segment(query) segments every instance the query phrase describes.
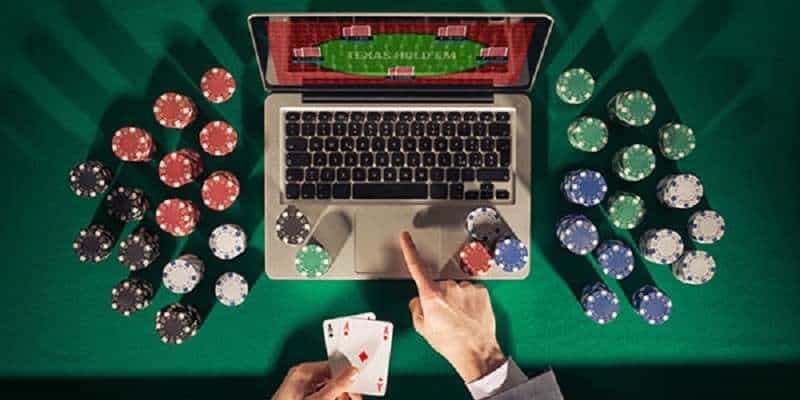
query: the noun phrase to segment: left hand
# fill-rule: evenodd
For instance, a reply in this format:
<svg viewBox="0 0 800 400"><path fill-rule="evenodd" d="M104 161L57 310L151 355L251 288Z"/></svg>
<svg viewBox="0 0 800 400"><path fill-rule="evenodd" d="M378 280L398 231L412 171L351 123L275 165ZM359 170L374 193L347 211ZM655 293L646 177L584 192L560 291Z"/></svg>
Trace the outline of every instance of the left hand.
<svg viewBox="0 0 800 400"><path fill-rule="evenodd" d="M303 363L291 368L284 380L271 400L343 400L348 399L361 400L361 395L348 395L347 390L359 372L355 367L351 367L335 377L331 377L331 373L327 361L313 362Z"/></svg>

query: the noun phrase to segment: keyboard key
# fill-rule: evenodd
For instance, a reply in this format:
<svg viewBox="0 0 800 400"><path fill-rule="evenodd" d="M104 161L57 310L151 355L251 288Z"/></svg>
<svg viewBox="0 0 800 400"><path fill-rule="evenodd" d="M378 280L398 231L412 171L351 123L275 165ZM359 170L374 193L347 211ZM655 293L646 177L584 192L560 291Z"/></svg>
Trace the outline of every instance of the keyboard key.
<svg viewBox="0 0 800 400"><path fill-rule="evenodd" d="M358 163L358 155L355 153L345 153L344 158L344 165L350 167L356 166Z"/></svg>
<svg viewBox="0 0 800 400"><path fill-rule="evenodd" d="M465 191L464 198L467 200L478 200L479 198L479 192L475 190Z"/></svg>
<svg viewBox="0 0 800 400"><path fill-rule="evenodd" d="M295 137L285 139L285 147L286 151L305 151L308 146L308 140L304 138Z"/></svg>
<svg viewBox="0 0 800 400"><path fill-rule="evenodd" d="M376 122L381 120L381 113L377 112L368 112L367 115L367 120L371 122Z"/></svg>
<svg viewBox="0 0 800 400"><path fill-rule="evenodd" d="M372 153L360 153L359 156L359 162L360 166L365 167L369 167L373 165L374 161L374 154Z"/></svg>
<svg viewBox="0 0 800 400"><path fill-rule="evenodd" d="M431 115L431 120L435 122L441 122L445 120L445 114L442 112L433 112Z"/></svg>
<svg viewBox="0 0 800 400"><path fill-rule="evenodd" d="M287 121L298 121L300 118L300 114L299 112L291 111L289 112L287 112L284 114Z"/></svg>
<svg viewBox="0 0 800 400"><path fill-rule="evenodd" d="M431 151L432 149L432 145L433 141L429 138L425 137L419 139L418 144L418 149L421 151Z"/></svg>
<svg viewBox="0 0 800 400"><path fill-rule="evenodd" d="M461 120L461 114L458 112L448 112L447 115L447 121L453 122L457 122Z"/></svg>
<svg viewBox="0 0 800 400"><path fill-rule="evenodd" d="M404 151L411 152L416 151L417 145L417 140L414 138L404 138L402 142L402 146Z"/></svg>
<svg viewBox="0 0 800 400"><path fill-rule="evenodd" d="M410 128L409 124L400 122L402 123L397 123L395 127L395 131L397 136L408 136L410 129Z"/></svg>
<svg viewBox="0 0 800 400"><path fill-rule="evenodd" d="M444 138L439 137L439 138L434 139L433 144L435 150L439 152L442 152L447 151L448 147L448 140Z"/></svg>
<svg viewBox="0 0 800 400"><path fill-rule="evenodd" d="M482 166L483 157L481 153L473 152L475 153L469 153L468 158L468 165L471 167L478 167Z"/></svg>
<svg viewBox="0 0 800 400"><path fill-rule="evenodd" d="M447 167L451 166L452 162L452 157L450 153L439 153L437 157L437 165L441 167Z"/></svg>
<svg viewBox="0 0 800 400"><path fill-rule="evenodd" d="M509 167L511 164L511 152L510 150L506 150L501 152L500 153L499 165L503 167Z"/></svg>
<svg viewBox="0 0 800 400"><path fill-rule="evenodd" d="M442 126L441 130L443 135L448 136L454 136L456 132L456 125L450 122L446 122L442 124Z"/></svg>
<svg viewBox="0 0 800 400"><path fill-rule="evenodd" d="M451 184L449 189L450 193L450 198L453 199L459 200L463 199L464 195L464 185L459 183L454 183L456 184Z"/></svg>
<svg viewBox="0 0 800 400"><path fill-rule="evenodd" d="M311 155L308 153L288 152L290 153L286 153L286 166L291 167L300 167L307 166L311 165Z"/></svg>
<svg viewBox="0 0 800 400"><path fill-rule="evenodd" d="M494 194L494 192L492 191L480 191L480 193L479 195L481 200L490 200L493 198Z"/></svg>
<svg viewBox="0 0 800 400"><path fill-rule="evenodd" d="M485 153L484 156L484 165L488 167L496 167L498 164L498 155L495 153Z"/></svg>
<svg viewBox="0 0 800 400"><path fill-rule="evenodd" d="M464 120L469 122L473 122L477 120L478 118L478 114L475 112L465 112L463 115Z"/></svg>
<svg viewBox="0 0 800 400"><path fill-rule="evenodd" d="M318 168L307 168L305 171L305 181L312 182L316 182L319 178L319 174L320 172Z"/></svg>
<svg viewBox="0 0 800 400"><path fill-rule="evenodd" d="M402 141L400 138L396 137L392 137L387 140L387 147L388 151L393 152L401 151L400 150L402 146Z"/></svg>
<svg viewBox="0 0 800 400"><path fill-rule="evenodd" d="M495 144L497 151L510 150L511 146L511 140L506 138L501 138L496 140Z"/></svg>
<svg viewBox="0 0 800 400"><path fill-rule="evenodd" d="M419 183L361 183L359 184L353 184L353 199L428 199L428 185Z"/></svg>
<svg viewBox="0 0 800 400"><path fill-rule="evenodd" d="M344 158L342 154L337 152L338 153L330 153L328 157L328 165L334 167L338 167L343 165L343 158Z"/></svg>
<svg viewBox="0 0 800 400"><path fill-rule="evenodd" d="M349 116L347 112L336 112L334 115L334 117L335 121L340 122L346 122L349 120Z"/></svg>
<svg viewBox="0 0 800 400"><path fill-rule="evenodd" d="M371 145L372 151L377 152L384 151L386 146L386 140L382 138L373 138L372 141Z"/></svg>
<svg viewBox="0 0 800 400"><path fill-rule="evenodd" d="M351 172L350 168L337 168L336 173L336 180L339 181L350 181L351 177Z"/></svg>
<svg viewBox="0 0 800 400"><path fill-rule="evenodd" d="M302 112L302 120L305 122L312 122L316 120L316 114L315 112L305 111L306 112Z"/></svg>
<svg viewBox="0 0 800 400"><path fill-rule="evenodd" d="M464 149L464 143L463 139L456 137L455 138L451 138L449 142L449 147L450 151L454 152L461 151Z"/></svg>
<svg viewBox="0 0 800 400"><path fill-rule="evenodd" d="M378 152L380 153L375 153L375 165L380 167L384 167L389 165L389 154L385 152Z"/></svg>
<svg viewBox="0 0 800 400"><path fill-rule="evenodd" d="M352 180L355 181L362 181L366 180L367 173L365 168L353 168L352 173Z"/></svg>
<svg viewBox="0 0 800 400"><path fill-rule="evenodd" d="M493 113L489 112L481 112L479 115L479 119L480 121L489 122L493 120L495 118L494 117Z"/></svg>
<svg viewBox="0 0 800 400"><path fill-rule="evenodd" d="M317 117L319 121L329 121L333 118L333 114L331 112L327 111L322 111L318 113Z"/></svg>
<svg viewBox="0 0 800 400"><path fill-rule="evenodd" d="M347 125L344 123L334 123L333 126L333 135L336 136L345 136L347 132Z"/></svg>
<svg viewBox="0 0 800 400"><path fill-rule="evenodd" d="M312 161L314 166L327 166L327 155L326 153L322 153L316 152L318 153L313 153L313 159Z"/></svg>
<svg viewBox="0 0 800 400"><path fill-rule="evenodd" d="M321 181L326 182L330 182L335 180L335 170L332 168L324 168L322 169L321 170L320 177Z"/></svg>
<svg viewBox="0 0 800 400"><path fill-rule="evenodd" d="M376 136L378 133L378 127L377 123L373 122L367 122L364 126L364 134L367 136Z"/></svg>
<svg viewBox="0 0 800 400"><path fill-rule="evenodd" d="M314 136L316 133L316 124L312 123L303 123L301 126L301 134L304 136Z"/></svg>
<svg viewBox="0 0 800 400"><path fill-rule="evenodd" d="M328 136L331 134L332 126L331 124L327 123L321 123L317 125L317 135L320 136Z"/></svg>
<svg viewBox="0 0 800 400"><path fill-rule="evenodd" d="M458 152L453 154L453 165L457 167L466 167L467 165L467 154L462 152Z"/></svg>
<svg viewBox="0 0 800 400"><path fill-rule="evenodd" d="M413 122L411 125L411 135L414 136L418 136L416 137L423 136L425 133L425 124L421 122Z"/></svg>
<svg viewBox="0 0 800 400"><path fill-rule="evenodd" d="M300 125L297 123L287 123L285 127L285 135L290 137L293 136L299 136L300 132Z"/></svg>
<svg viewBox="0 0 800 400"><path fill-rule="evenodd" d="M359 136L362 134L363 126L359 123L352 122L348 124L348 135L351 136Z"/></svg>
<svg viewBox="0 0 800 400"><path fill-rule="evenodd" d="M456 182L460 181L461 175L461 170L458 168L449 168L447 169L446 170L446 180L449 182Z"/></svg>
<svg viewBox="0 0 800 400"><path fill-rule="evenodd" d="M402 181L411 181L413 177L413 170L410 168L400 168L399 171L399 180Z"/></svg>
<svg viewBox="0 0 800 400"><path fill-rule="evenodd" d="M340 143L340 147L341 151L348 152L349 152L353 151L355 147L355 143L353 138L347 137L341 139Z"/></svg>
<svg viewBox="0 0 800 400"><path fill-rule="evenodd" d="M323 199L321 200L329 199L331 199L330 198L332 194L332 186L331 184L319 183L316 188L317 199Z"/></svg>
<svg viewBox="0 0 800 400"><path fill-rule="evenodd" d="M365 137L360 137L356 139L355 144L356 150L363 152L368 151L369 151L370 147L370 139L369 139Z"/></svg>
<svg viewBox="0 0 800 400"><path fill-rule="evenodd" d="M363 122L365 119L365 114L362 112L358 111L355 111L351 112L350 117L351 121L358 122Z"/></svg>
<svg viewBox="0 0 800 400"><path fill-rule="evenodd" d="M397 168L393 168L389 167L391 168L384 168L383 171L383 177L384 181L396 181L397 179Z"/></svg>
<svg viewBox="0 0 800 400"><path fill-rule="evenodd" d="M435 153L427 152L422 154L422 165L426 167L430 167L435 166L436 162L436 157Z"/></svg>
<svg viewBox="0 0 800 400"><path fill-rule="evenodd" d="M464 142L464 149L467 151L474 152L479 150L479 140L475 138L467 138Z"/></svg>
<svg viewBox="0 0 800 400"><path fill-rule="evenodd" d="M506 190L497 190L495 194L495 197L500 200L510 199L510 192Z"/></svg>
<svg viewBox="0 0 800 400"><path fill-rule="evenodd" d="M347 183L338 183L333 185L333 195L334 199L349 199L351 196L351 184Z"/></svg>
<svg viewBox="0 0 800 400"><path fill-rule="evenodd" d="M403 153L395 152L391 153L390 157L391 163L392 166L397 167L404 166L405 164L405 156Z"/></svg>
<svg viewBox="0 0 800 400"><path fill-rule="evenodd" d="M485 152L489 152L494 151L495 144L493 139L491 138L484 138L480 140L480 147L481 151Z"/></svg>
<svg viewBox="0 0 800 400"><path fill-rule="evenodd" d="M308 141L310 151L322 151L324 147L324 140L321 138L317 137L313 137Z"/></svg>
<svg viewBox="0 0 800 400"><path fill-rule="evenodd" d="M382 172L380 168L369 168L367 172L367 176L368 180L372 182L376 181L380 181L381 179Z"/></svg>
<svg viewBox="0 0 800 400"><path fill-rule="evenodd" d="M499 112L495 113L495 119L498 121L509 121L510 117L510 114L507 112Z"/></svg>
<svg viewBox="0 0 800 400"><path fill-rule="evenodd" d="M481 183L479 187L480 191L494 191L494 184L490 183Z"/></svg>
<svg viewBox="0 0 800 400"><path fill-rule="evenodd" d="M304 176L304 174L303 169L299 168L287 168L285 171L286 180L289 182L298 182L303 180Z"/></svg>
<svg viewBox="0 0 800 400"><path fill-rule="evenodd" d="M394 112L384 112L383 115L383 120L386 121L393 121L397 120L397 114Z"/></svg>
<svg viewBox="0 0 800 400"><path fill-rule="evenodd" d="M475 180L475 169L469 168L465 168L461 170L461 180L465 182L471 182Z"/></svg>
<svg viewBox="0 0 800 400"><path fill-rule="evenodd" d="M418 167L421 163L421 154L416 152L406 153L406 164L409 166L414 167Z"/></svg>
<svg viewBox="0 0 800 400"><path fill-rule="evenodd" d="M285 188L285 195L287 199L298 199L300 196L300 185L298 184L287 184Z"/></svg>
<svg viewBox="0 0 800 400"><path fill-rule="evenodd" d="M498 123L497 122L489 124L489 136L510 136L510 125L506 123Z"/></svg>
<svg viewBox="0 0 800 400"><path fill-rule="evenodd" d="M416 121L424 122L429 120L430 116L428 112L416 112L414 115L415 122Z"/></svg>
<svg viewBox="0 0 800 400"><path fill-rule="evenodd" d="M430 197L433 199L447 199L448 191L448 184L430 184Z"/></svg>
<svg viewBox="0 0 800 400"><path fill-rule="evenodd" d="M316 191L316 187L315 184L309 183L305 183L301 185L301 198L304 199L311 199L315 198Z"/></svg>
<svg viewBox="0 0 800 400"><path fill-rule="evenodd" d="M428 169L424 168L416 168L414 171L414 180L418 182L426 182L428 179Z"/></svg>
<svg viewBox="0 0 800 400"><path fill-rule="evenodd" d="M413 114L410 112L400 112L399 116L399 120L402 122L407 122L412 120L413 118Z"/></svg>
<svg viewBox="0 0 800 400"><path fill-rule="evenodd" d="M441 125L437 122L429 122L426 126L426 135L431 136L437 136L440 134L441 130Z"/></svg>
<svg viewBox="0 0 800 400"><path fill-rule="evenodd" d="M483 182L506 181L510 181L510 174L508 169L500 168L485 168L477 170L477 180Z"/></svg>
<svg viewBox="0 0 800 400"><path fill-rule="evenodd" d="M436 182L440 182L444 180L445 173L443 168L431 168L429 172L430 176L430 180Z"/></svg>
<svg viewBox="0 0 800 400"><path fill-rule="evenodd" d="M392 135L394 131L394 125L391 123L386 122L382 122L379 126L379 131L381 136L392 136Z"/></svg>
<svg viewBox="0 0 800 400"><path fill-rule="evenodd" d="M473 124L473 135L476 136L486 136L488 131L488 125L485 123L479 123L481 122Z"/></svg>
<svg viewBox="0 0 800 400"><path fill-rule="evenodd" d="M459 136L463 137L467 137L471 135L472 133L472 128L471 124L463 122L457 125L457 132Z"/></svg>

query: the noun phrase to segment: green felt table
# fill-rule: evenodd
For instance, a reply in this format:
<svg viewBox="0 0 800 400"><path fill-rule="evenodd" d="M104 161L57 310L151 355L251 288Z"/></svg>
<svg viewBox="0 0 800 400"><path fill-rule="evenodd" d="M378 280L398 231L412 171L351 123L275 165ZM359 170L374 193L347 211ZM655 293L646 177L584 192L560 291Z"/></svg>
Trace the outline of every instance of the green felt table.
<svg viewBox="0 0 800 400"><path fill-rule="evenodd" d="M409 282L271 282L263 273L263 222L262 91L245 21L251 11L491 11L548 12L557 21L533 92L533 210L532 276L523 281L488 283L498 317L498 332L504 349L527 371L553 365L567 397L677 398L715 393L735 397L779 395L791 385L800 355L800 270L794 256L800 219L798 209L798 72L800 65L795 2L699 1L601 1L595 2L470 0L381 2L373 1L104 1L26 1L4 6L0 50L3 56L0 78L3 183L1 210L0 381L3 392L59 393L76 390L89 397L266 397L293 363L325 358L320 325L323 318L371 310L396 326L389 390L389 398L463 398L467 393L448 365L412 330L406 304L414 291ZM120 164L110 155L110 134L121 125L138 124L152 131L162 150L196 146L200 121L180 134L160 128L151 117L152 100L168 89L184 92L197 99L203 121L223 117L240 130L241 145L230 157L205 161L210 170L227 167L241 177L244 193L235 208L223 213L204 213L202 230L185 240L164 240L164 260L186 251L203 256L212 275L232 268L255 280L246 303L237 310L214 304L210 279L184 300L200 306L209 314L198 336L179 347L160 344L152 328L156 309L182 298L161 287L150 309L126 319L109 310L110 287L129 274L113 258L96 266L77 263L70 246L76 231L93 221L106 222L101 201L76 199L66 186L66 172L74 163L90 157L112 164L118 183L143 187L154 203L172 194L197 199L197 186L174 191L162 187L152 165ZM644 226L683 227L689 212L668 211L657 204L653 189L660 176L682 170L697 173L706 185L704 205L724 214L730 229L721 243L705 247L718 259L718 275L707 285L693 288L676 281L666 267L640 263L632 276L619 283L600 277L592 260L570 255L557 245L552 226L560 215L576 210L560 198L557 181L569 167L588 166L609 172L611 153L622 145L638 142L654 145L656 126L677 119L696 129L698 149L684 161L668 162L661 157L655 175L633 185L609 177L611 188L640 192L651 209ZM659 104L655 122L644 129L611 128L610 146L598 154L581 153L569 147L564 130L580 113L605 117L604 102L620 89L646 89ZM646 325L623 299L619 319L608 326L596 326L583 315L575 294L582 285L602 278L624 299L641 284L654 282L674 299L674 317L660 328ZM209 229L219 222L239 222L252 236L247 255L228 264L212 260L204 242ZM596 74L596 96L583 106L561 104L552 89L559 71L581 65ZM204 102L195 84L206 68L219 64L229 67L240 85L234 100L216 107ZM587 211L605 237L632 241L640 232L613 231L598 208ZM157 280L159 265L143 275ZM153 225L152 212L144 224Z"/></svg>

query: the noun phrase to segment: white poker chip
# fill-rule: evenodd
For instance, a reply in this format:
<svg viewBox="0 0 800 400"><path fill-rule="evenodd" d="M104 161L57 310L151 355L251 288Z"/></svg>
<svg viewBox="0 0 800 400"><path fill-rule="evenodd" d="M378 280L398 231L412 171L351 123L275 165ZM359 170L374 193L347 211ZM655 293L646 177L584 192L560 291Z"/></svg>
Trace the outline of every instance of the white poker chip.
<svg viewBox="0 0 800 400"><path fill-rule="evenodd" d="M704 188L700 180L697 176L690 174L682 174L678 175L670 175L664 178L657 184L659 200L670 208L688 209L697 205L702 199L704 195Z"/></svg>
<svg viewBox="0 0 800 400"><path fill-rule="evenodd" d="M684 250L684 245L681 236L675 231L668 229L660 229L656 230L649 230L642 235L639 244L644 257L651 262L659 264L671 264L678 260Z"/></svg>
<svg viewBox="0 0 800 400"><path fill-rule="evenodd" d="M202 278L204 273L204 267L202 261L197 257L193 255L186 255L169 262L164 268L162 274L162 281L165 287L174 293L179 294L184 294L193 290Z"/></svg>
<svg viewBox="0 0 800 400"><path fill-rule="evenodd" d="M224 224L215 228L210 235L208 245L214 255L218 258L224 260L229 260L237 257L246 251L247 244L247 236L244 231L240 226L233 224Z"/></svg>
<svg viewBox="0 0 800 400"><path fill-rule="evenodd" d="M249 292L249 286L246 280L239 274L232 272L227 272L217 279L215 287L215 295L219 302L227 306L238 306L242 304Z"/></svg>
<svg viewBox="0 0 800 400"><path fill-rule="evenodd" d="M711 244L720 240L723 236L725 232L725 221L721 215L715 211L711 210L702 210L694 213L689 219L688 230L691 238L696 242L706 244Z"/></svg>
<svg viewBox="0 0 800 400"><path fill-rule="evenodd" d="M288 245L296 246L304 243L310 234L311 230L311 225L308 217L294 206L289 206L282 211L276 221L275 228L278 239Z"/></svg>
<svg viewBox="0 0 800 400"><path fill-rule="evenodd" d="M705 251L697 250L688 251L677 261L672 266L672 270L674 277L683 283L694 285L699 285L704 284L711 280L715 274L716 268L716 263L713 257Z"/></svg>
<svg viewBox="0 0 800 400"><path fill-rule="evenodd" d="M494 242L501 234L500 218L498 212L492 208L481 207L471 211L467 216L466 223L466 228L472 238L490 244Z"/></svg>

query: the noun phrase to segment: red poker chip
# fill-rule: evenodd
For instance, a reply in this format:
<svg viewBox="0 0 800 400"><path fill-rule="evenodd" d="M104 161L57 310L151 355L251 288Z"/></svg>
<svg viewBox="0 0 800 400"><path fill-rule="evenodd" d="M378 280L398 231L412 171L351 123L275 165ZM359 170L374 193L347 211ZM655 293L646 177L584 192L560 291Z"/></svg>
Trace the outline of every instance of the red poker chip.
<svg viewBox="0 0 800 400"><path fill-rule="evenodd" d="M224 156L231 153L236 147L238 139L238 133L231 125L224 121L212 121L204 126L199 135L199 141L204 151L209 154L215 156Z"/></svg>
<svg viewBox="0 0 800 400"><path fill-rule="evenodd" d="M198 114L197 109L193 101L188 97L179 93L167 92L157 98L153 108L153 112L156 120L163 126L169 128L182 129L193 122Z"/></svg>
<svg viewBox="0 0 800 400"><path fill-rule="evenodd" d="M225 210L232 206L238 197L240 192L240 184L237 178L231 173L227 171L217 171L213 173L204 181L201 192L204 204L211 209L219 211Z"/></svg>
<svg viewBox="0 0 800 400"><path fill-rule="evenodd" d="M204 96L212 103L222 103L229 100L233 95L236 89L236 81L228 71L223 68L216 67L209 70L201 77L200 86Z"/></svg>
<svg viewBox="0 0 800 400"><path fill-rule="evenodd" d="M193 232L199 222L200 215L199 211L190 200L185 200L177 198L171 198L163 201L156 210L156 221L161 229L170 234L177 237L187 236Z"/></svg>
<svg viewBox="0 0 800 400"><path fill-rule="evenodd" d="M494 266L494 262L493 258L487 249L479 241L473 241L464 245L459 252L460 264L461 267L464 272L470 275L484 275L488 273L490 269Z"/></svg>
<svg viewBox="0 0 800 400"><path fill-rule="evenodd" d="M112 150L116 157L123 161L138 162L143 162L151 160L156 147L150 133L143 129L138 127L129 126L118 129L114 134L112 138Z"/></svg>
<svg viewBox="0 0 800 400"><path fill-rule="evenodd" d="M202 161L199 154L192 150L186 149L182 149L177 151L166 154L159 163L159 177L164 184L170 187L177 188L185 185L193 181L202 174Z"/></svg>

